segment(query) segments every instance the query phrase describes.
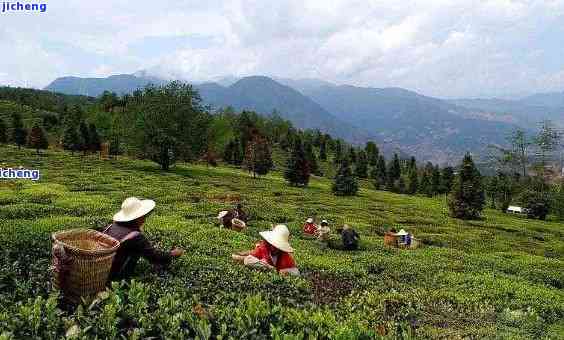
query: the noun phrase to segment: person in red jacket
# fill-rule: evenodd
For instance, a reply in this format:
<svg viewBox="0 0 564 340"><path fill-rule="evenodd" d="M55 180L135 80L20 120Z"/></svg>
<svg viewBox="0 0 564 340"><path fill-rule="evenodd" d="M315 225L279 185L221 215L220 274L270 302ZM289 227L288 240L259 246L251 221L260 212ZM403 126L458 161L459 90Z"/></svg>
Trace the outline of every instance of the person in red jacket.
<svg viewBox="0 0 564 340"><path fill-rule="evenodd" d="M306 222L303 227L303 233L307 235L315 236L317 232L318 228L316 224L314 223L314 219L312 218L308 218L306 221Z"/></svg>
<svg viewBox="0 0 564 340"><path fill-rule="evenodd" d="M292 254L294 250L289 243L289 229L284 225L277 225L272 230L259 232L263 240L257 244L254 250L231 255L233 259L246 265L247 266L271 270L275 270L281 274L286 275L300 275Z"/></svg>

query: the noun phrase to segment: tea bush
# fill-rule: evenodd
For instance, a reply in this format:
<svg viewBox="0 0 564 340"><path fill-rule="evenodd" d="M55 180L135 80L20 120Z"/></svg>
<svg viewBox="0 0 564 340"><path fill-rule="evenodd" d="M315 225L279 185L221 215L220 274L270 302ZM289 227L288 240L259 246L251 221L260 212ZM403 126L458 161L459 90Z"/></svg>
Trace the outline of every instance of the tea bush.
<svg viewBox="0 0 564 340"><path fill-rule="evenodd" d="M564 226L549 215L546 221L533 221L487 209L479 221L462 221L449 218L445 197L431 198L399 195L373 190L371 183L361 181L357 197L336 197L331 192L332 181L314 177L307 188L289 188L278 171L256 180L237 168L179 164L168 173L163 173L152 163L125 159L108 161L51 151L39 158L33 150L0 147L0 155L7 166L39 167L42 176L39 182L0 182L0 339L118 338L137 339L153 338L180 339L264 339L485 338L564 338ZM132 281L115 283L106 291L75 306L64 305L50 287L50 234L56 231L80 227L103 227L127 196L147 197L157 200L157 208L147 222L145 233L160 247L167 249L176 245L186 249L186 255L175 262L169 272L154 272L148 264L141 262ZM258 231L270 228L272 223L287 223L292 233L292 243L302 276L297 278L250 270L231 263L231 252L251 248L259 239ZM311 215L327 219L333 227L346 223L351 225L361 234L361 251L347 252L336 249L321 249L316 241L301 236L301 223ZM231 206L241 200L251 216L249 228L241 233L218 228L215 218L218 211ZM414 251L384 248L381 235L390 227L403 228L414 233L425 246ZM339 236L333 233L331 242L339 242Z"/></svg>

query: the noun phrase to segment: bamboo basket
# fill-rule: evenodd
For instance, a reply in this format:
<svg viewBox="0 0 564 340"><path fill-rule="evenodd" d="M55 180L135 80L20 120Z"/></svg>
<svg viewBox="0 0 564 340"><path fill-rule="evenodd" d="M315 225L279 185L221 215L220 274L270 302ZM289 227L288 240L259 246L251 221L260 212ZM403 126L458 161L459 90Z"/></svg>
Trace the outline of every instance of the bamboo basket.
<svg viewBox="0 0 564 340"><path fill-rule="evenodd" d="M53 285L55 289L61 290L64 298L71 302L78 303L82 297L88 297L105 289L115 254L121 242L108 235L93 230L83 229L75 229L52 234L53 245L52 249L53 261Z"/></svg>
<svg viewBox="0 0 564 340"><path fill-rule="evenodd" d="M397 236L387 233L384 236L384 245L387 246L392 247L396 247L398 246L397 239L398 239Z"/></svg>

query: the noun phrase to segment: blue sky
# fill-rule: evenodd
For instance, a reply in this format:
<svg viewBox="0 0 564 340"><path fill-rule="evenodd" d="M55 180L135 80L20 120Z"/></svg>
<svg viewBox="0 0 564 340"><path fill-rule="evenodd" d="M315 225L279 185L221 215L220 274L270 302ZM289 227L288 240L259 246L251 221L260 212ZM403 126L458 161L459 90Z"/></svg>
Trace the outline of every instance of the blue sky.
<svg viewBox="0 0 564 340"><path fill-rule="evenodd" d="M564 0L541 1L478 0L456 1L437 0L405 1L386 0L312 1L176 1L117 1L47 0L47 13L0 13L0 84L42 88L57 77L69 75L95 77L146 70L157 76L199 81L231 76L260 75L295 78L319 78L338 83L377 87L397 86L440 97L483 97L551 91L564 91Z"/></svg>

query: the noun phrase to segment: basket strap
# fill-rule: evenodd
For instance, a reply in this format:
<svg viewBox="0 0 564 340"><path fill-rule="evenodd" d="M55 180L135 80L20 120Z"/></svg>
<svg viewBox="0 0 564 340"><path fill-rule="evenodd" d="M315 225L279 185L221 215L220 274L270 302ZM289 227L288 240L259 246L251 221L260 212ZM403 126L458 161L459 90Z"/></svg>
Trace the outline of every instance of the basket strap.
<svg viewBox="0 0 564 340"><path fill-rule="evenodd" d="M72 261L72 257L66 254L63 244L59 241L55 241L52 247L53 259L53 270L56 275L58 275L60 288L64 289L66 282L68 272L69 272Z"/></svg>
<svg viewBox="0 0 564 340"><path fill-rule="evenodd" d="M131 232L124 236L120 241L120 243L124 242L128 240L130 240L140 235L140 232L138 231L131 231Z"/></svg>
<svg viewBox="0 0 564 340"><path fill-rule="evenodd" d="M111 223L104 229L103 233L107 233L107 232L113 224Z"/></svg>

